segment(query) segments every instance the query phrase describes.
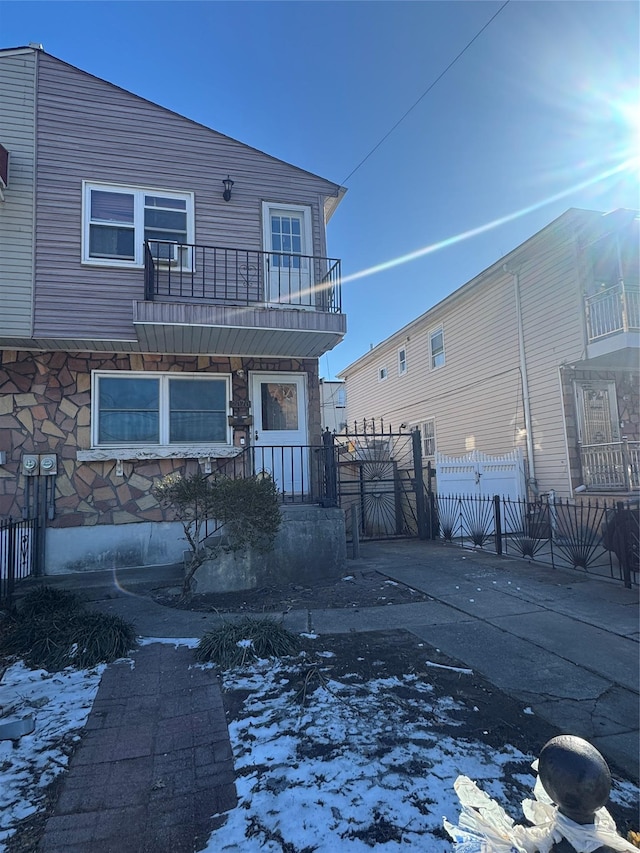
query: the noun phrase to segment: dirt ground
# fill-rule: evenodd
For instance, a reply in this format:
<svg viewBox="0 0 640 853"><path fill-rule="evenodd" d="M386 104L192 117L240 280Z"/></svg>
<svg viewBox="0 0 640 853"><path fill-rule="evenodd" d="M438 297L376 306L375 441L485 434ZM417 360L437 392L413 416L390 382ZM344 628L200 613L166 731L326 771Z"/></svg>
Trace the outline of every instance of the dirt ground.
<svg viewBox="0 0 640 853"><path fill-rule="evenodd" d="M163 590L154 594L155 600L166 606L198 611L225 613L231 612L244 613L279 613L300 609L360 608L429 600L431 596L389 579L375 571L353 571L335 579L322 579L314 583L296 584L292 583L282 586L268 586L257 589L223 593L195 594L187 600L182 599L178 590Z"/></svg>

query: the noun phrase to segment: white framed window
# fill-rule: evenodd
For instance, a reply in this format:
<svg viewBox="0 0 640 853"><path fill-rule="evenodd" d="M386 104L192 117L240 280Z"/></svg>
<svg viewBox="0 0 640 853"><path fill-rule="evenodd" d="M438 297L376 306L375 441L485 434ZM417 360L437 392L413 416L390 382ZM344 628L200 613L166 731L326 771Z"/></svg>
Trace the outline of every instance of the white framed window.
<svg viewBox="0 0 640 853"><path fill-rule="evenodd" d="M402 376L407 373L408 366L407 361L407 352L405 347L398 349L398 375Z"/></svg>
<svg viewBox="0 0 640 853"><path fill-rule="evenodd" d="M436 447L435 418L429 418L424 421L420 425L422 444L422 450L423 458L430 458L435 457Z"/></svg>
<svg viewBox="0 0 640 853"><path fill-rule="evenodd" d="M443 327L441 326L431 332L429 337L430 353L430 363L431 369L436 369L445 365L445 352Z"/></svg>
<svg viewBox="0 0 640 853"><path fill-rule="evenodd" d="M155 259L168 263L179 262L177 244L192 244L194 240L194 193L157 189L120 186L84 181L83 186L83 212L82 263L123 267L140 267L144 265L144 241L151 241L151 251ZM184 249L181 261L183 268L191 253Z"/></svg>
<svg viewBox="0 0 640 853"><path fill-rule="evenodd" d="M231 439L228 423L229 376L217 374L188 374L115 371L101 372L95 371L92 376L92 446L96 447L230 444Z"/></svg>
<svg viewBox="0 0 640 853"><path fill-rule="evenodd" d="M388 375L388 371L385 365L384 367L380 367L378 371L378 379L379 381L383 381L387 379Z"/></svg>

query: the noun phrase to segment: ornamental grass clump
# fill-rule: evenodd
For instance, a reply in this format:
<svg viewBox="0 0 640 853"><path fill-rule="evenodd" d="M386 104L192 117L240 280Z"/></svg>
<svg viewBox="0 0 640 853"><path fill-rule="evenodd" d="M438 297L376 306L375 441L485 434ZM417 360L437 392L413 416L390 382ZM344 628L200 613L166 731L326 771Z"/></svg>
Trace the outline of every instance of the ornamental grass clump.
<svg viewBox="0 0 640 853"><path fill-rule="evenodd" d="M225 669L241 666L257 659L281 657L297 653L299 647L298 638L278 623L270 619L261 619L245 617L236 622L225 622L217 628L205 634L200 641L196 650L196 658L202 662L213 662Z"/></svg>
<svg viewBox="0 0 640 853"><path fill-rule="evenodd" d="M46 587L40 587L26 595L13 615L11 624L0 640L0 653L22 657L27 664L34 668L43 668L51 672L59 671L67 667L88 668L100 663L108 663L126 655L137 643L134 626L117 616L98 612L85 610L81 599L73 594Z"/></svg>

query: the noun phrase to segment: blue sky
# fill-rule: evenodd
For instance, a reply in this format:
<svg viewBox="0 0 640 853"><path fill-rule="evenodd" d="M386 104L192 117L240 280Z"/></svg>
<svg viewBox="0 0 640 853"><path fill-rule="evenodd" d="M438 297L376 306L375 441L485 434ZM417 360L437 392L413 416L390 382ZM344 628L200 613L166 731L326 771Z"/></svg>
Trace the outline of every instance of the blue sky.
<svg viewBox="0 0 640 853"><path fill-rule="evenodd" d="M602 210L640 206L637 167L598 179L638 151L639 5L635 2L511 0L475 42L346 183L349 191L328 226L329 255L343 259L343 304L349 328L345 341L321 359L321 374L328 378L511 250L571 206ZM264 151L334 181L342 182L504 3L499 2L367 2L153 2L19 2L0 0L0 47L39 42L56 57ZM509 221L464 240L452 242L417 259L349 280L352 275L507 217Z"/></svg>

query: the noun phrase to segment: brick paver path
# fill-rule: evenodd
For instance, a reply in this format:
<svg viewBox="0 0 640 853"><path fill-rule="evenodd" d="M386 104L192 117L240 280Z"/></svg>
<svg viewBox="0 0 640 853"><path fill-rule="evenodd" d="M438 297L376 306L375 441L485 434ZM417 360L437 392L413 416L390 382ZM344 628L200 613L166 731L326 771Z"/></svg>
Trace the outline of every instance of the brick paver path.
<svg viewBox="0 0 640 853"><path fill-rule="evenodd" d="M79 749L74 753L53 816L48 820L38 853L190 853L201 849L212 829L221 822L220 814L236 806L232 755L219 685L213 671L194 666L193 650L166 644L155 644L139 648L132 656L134 663L123 661L111 665L105 670Z"/></svg>

